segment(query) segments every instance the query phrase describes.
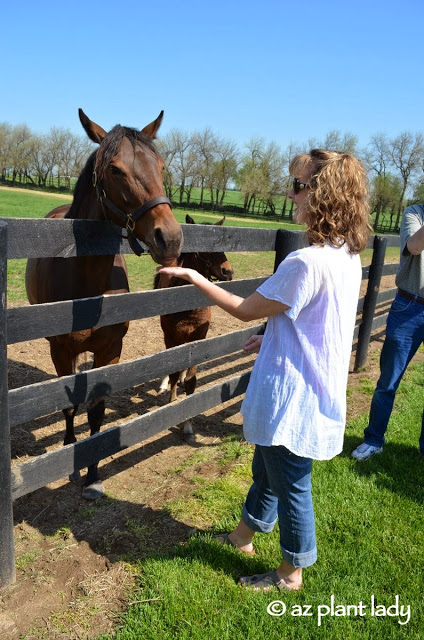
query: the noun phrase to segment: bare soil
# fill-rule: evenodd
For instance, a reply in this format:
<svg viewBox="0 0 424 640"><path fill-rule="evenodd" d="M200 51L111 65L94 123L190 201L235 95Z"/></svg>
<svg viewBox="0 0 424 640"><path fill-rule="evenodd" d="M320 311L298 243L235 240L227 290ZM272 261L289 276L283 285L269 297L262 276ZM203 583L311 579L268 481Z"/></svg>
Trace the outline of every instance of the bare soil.
<svg viewBox="0 0 424 640"><path fill-rule="evenodd" d="M187 539L195 524L188 519L181 521L172 518L166 507L171 501L191 494L190 470L177 475L171 471L186 462L197 448L217 448L224 436L235 433L243 437L239 400L212 410L194 419L196 442L193 447L185 442L178 427L161 433L139 445L102 461L100 470L107 496L93 504L81 499L79 486L63 479L17 500L14 505L15 541L17 566L16 583L0 592L0 638L7 639L23 637L29 640L83 638L94 638L117 625L119 614L125 607L136 579L127 568L124 558L142 559L154 552L165 552ZM12 457L15 464L63 445L64 421L61 412L12 428ZM11 346L8 351L10 388L35 383L55 376L46 339ZM108 397L104 429L165 404L167 397L158 394L159 380ZM384 335L381 331L371 342L367 364L361 372L349 374L348 418L369 410L370 395L361 392L364 378L374 385L378 376L378 356ZM122 361L163 350L163 340L158 318L131 322L122 355ZM199 367L199 387L233 376L251 366L251 358L236 354ZM209 337L241 328L241 324L215 308ZM213 457L195 472L213 480L227 471L213 462ZM86 413L81 408L76 420L78 438L87 437ZM393 286L393 278L384 285Z"/></svg>

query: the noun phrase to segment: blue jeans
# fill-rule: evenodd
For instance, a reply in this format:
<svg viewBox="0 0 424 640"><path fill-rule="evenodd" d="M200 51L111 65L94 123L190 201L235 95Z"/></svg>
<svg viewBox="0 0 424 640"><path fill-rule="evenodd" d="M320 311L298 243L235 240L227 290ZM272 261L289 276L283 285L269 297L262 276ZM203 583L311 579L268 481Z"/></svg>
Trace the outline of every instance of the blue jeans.
<svg viewBox="0 0 424 640"><path fill-rule="evenodd" d="M312 459L297 456L281 445L268 447L256 445L252 465L253 483L248 493L242 513L242 521L254 531L266 533L271 532L278 518L280 533L280 544L283 557L287 562L297 568L310 566L315 562L317 557L314 513L312 501L311 484Z"/></svg>
<svg viewBox="0 0 424 640"><path fill-rule="evenodd" d="M370 410L369 425L364 431L364 441L368 444L381 447L385 441L384 437L393 407L396 391L410 361L424 340L424 305L396 295L388 316L385 341L382 350L380 360L380 376L373 397ZM419 441L420 451L424 456L424 413Z"/></svg>

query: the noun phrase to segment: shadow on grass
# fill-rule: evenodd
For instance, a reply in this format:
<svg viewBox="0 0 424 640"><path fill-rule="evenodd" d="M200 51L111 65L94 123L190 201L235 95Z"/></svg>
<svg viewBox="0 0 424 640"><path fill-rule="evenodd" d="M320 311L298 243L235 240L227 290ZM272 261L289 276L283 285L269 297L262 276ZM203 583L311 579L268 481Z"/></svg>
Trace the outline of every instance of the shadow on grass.
<svg viewBox="0 0 424 640"><path fill-rule="evenodd" d="M424 471L424 457L419 454L418 441L419 432L417 426L417 443L416 448L410 445L398 443L386 443L382 452L363 462L352 461L352 472L362 477L372 477L374 483L377 487L391 491L405 498L413 500L420 504L424 504L424 485L422 480ZM350 458L352 451L364 440L355 436L345 435L343 452L339 457Z"/></svg>

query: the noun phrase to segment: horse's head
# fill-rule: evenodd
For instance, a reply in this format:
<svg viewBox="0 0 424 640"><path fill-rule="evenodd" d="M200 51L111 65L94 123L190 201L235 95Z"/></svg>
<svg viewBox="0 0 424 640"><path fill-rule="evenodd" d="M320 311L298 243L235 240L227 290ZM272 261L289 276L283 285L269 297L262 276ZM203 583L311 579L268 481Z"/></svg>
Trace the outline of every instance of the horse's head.
<svg viewBox="0 0 424 640"><path fill-rule="evenodd" d="M200 252L195 254L197 266L197 270L210 280L231 281L234 273L231 265L224 252ZM186 218L186 224L195 224L195 221L187 213ZM225 220L224 216L220 221L216 222L215 225L222 226ZM212 223L201 223L207 225Z"/></svg>
<svg viewBox="0 0 424 640"><path fill-rule="evenodd" d="M140 131L118 125L108 132L92 121L79 108L79 116L84 129L91 140L99 145L94 162L93 183L105 215L115 223L127 229L130 243L135 252L139 253L134 236L147 245L154 261L165 266L179 256L183 241L181 226L172 215L171 204L164 194L162 174L164 163L153 143L162 120L163 112L152 122Z"/></svg>

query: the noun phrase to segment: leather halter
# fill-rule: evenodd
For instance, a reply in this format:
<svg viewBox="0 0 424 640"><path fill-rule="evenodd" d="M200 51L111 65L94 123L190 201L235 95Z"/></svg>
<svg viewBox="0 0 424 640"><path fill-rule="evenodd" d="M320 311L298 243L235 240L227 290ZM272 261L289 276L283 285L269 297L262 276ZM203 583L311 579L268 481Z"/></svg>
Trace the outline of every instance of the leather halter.
<svg viewBox="0 0 424 640"><path fill-rule="evenodd" d="M158 196L149 200L139 207L134 212L127 214L120 209L107 197L105 192L97 181L96 173L94 171L93 176L93 185L96 188L97 198L101 204L106 219L111 222L106 212L106 208L110 210L119 220L120 226L125 227L127 234L127 238L131 248L138 257L143 253L143 249L135 235L134 231L136 223L142 215L154 207L160 204L167 204L172 208L170 200L164 196Z"/></svg>

